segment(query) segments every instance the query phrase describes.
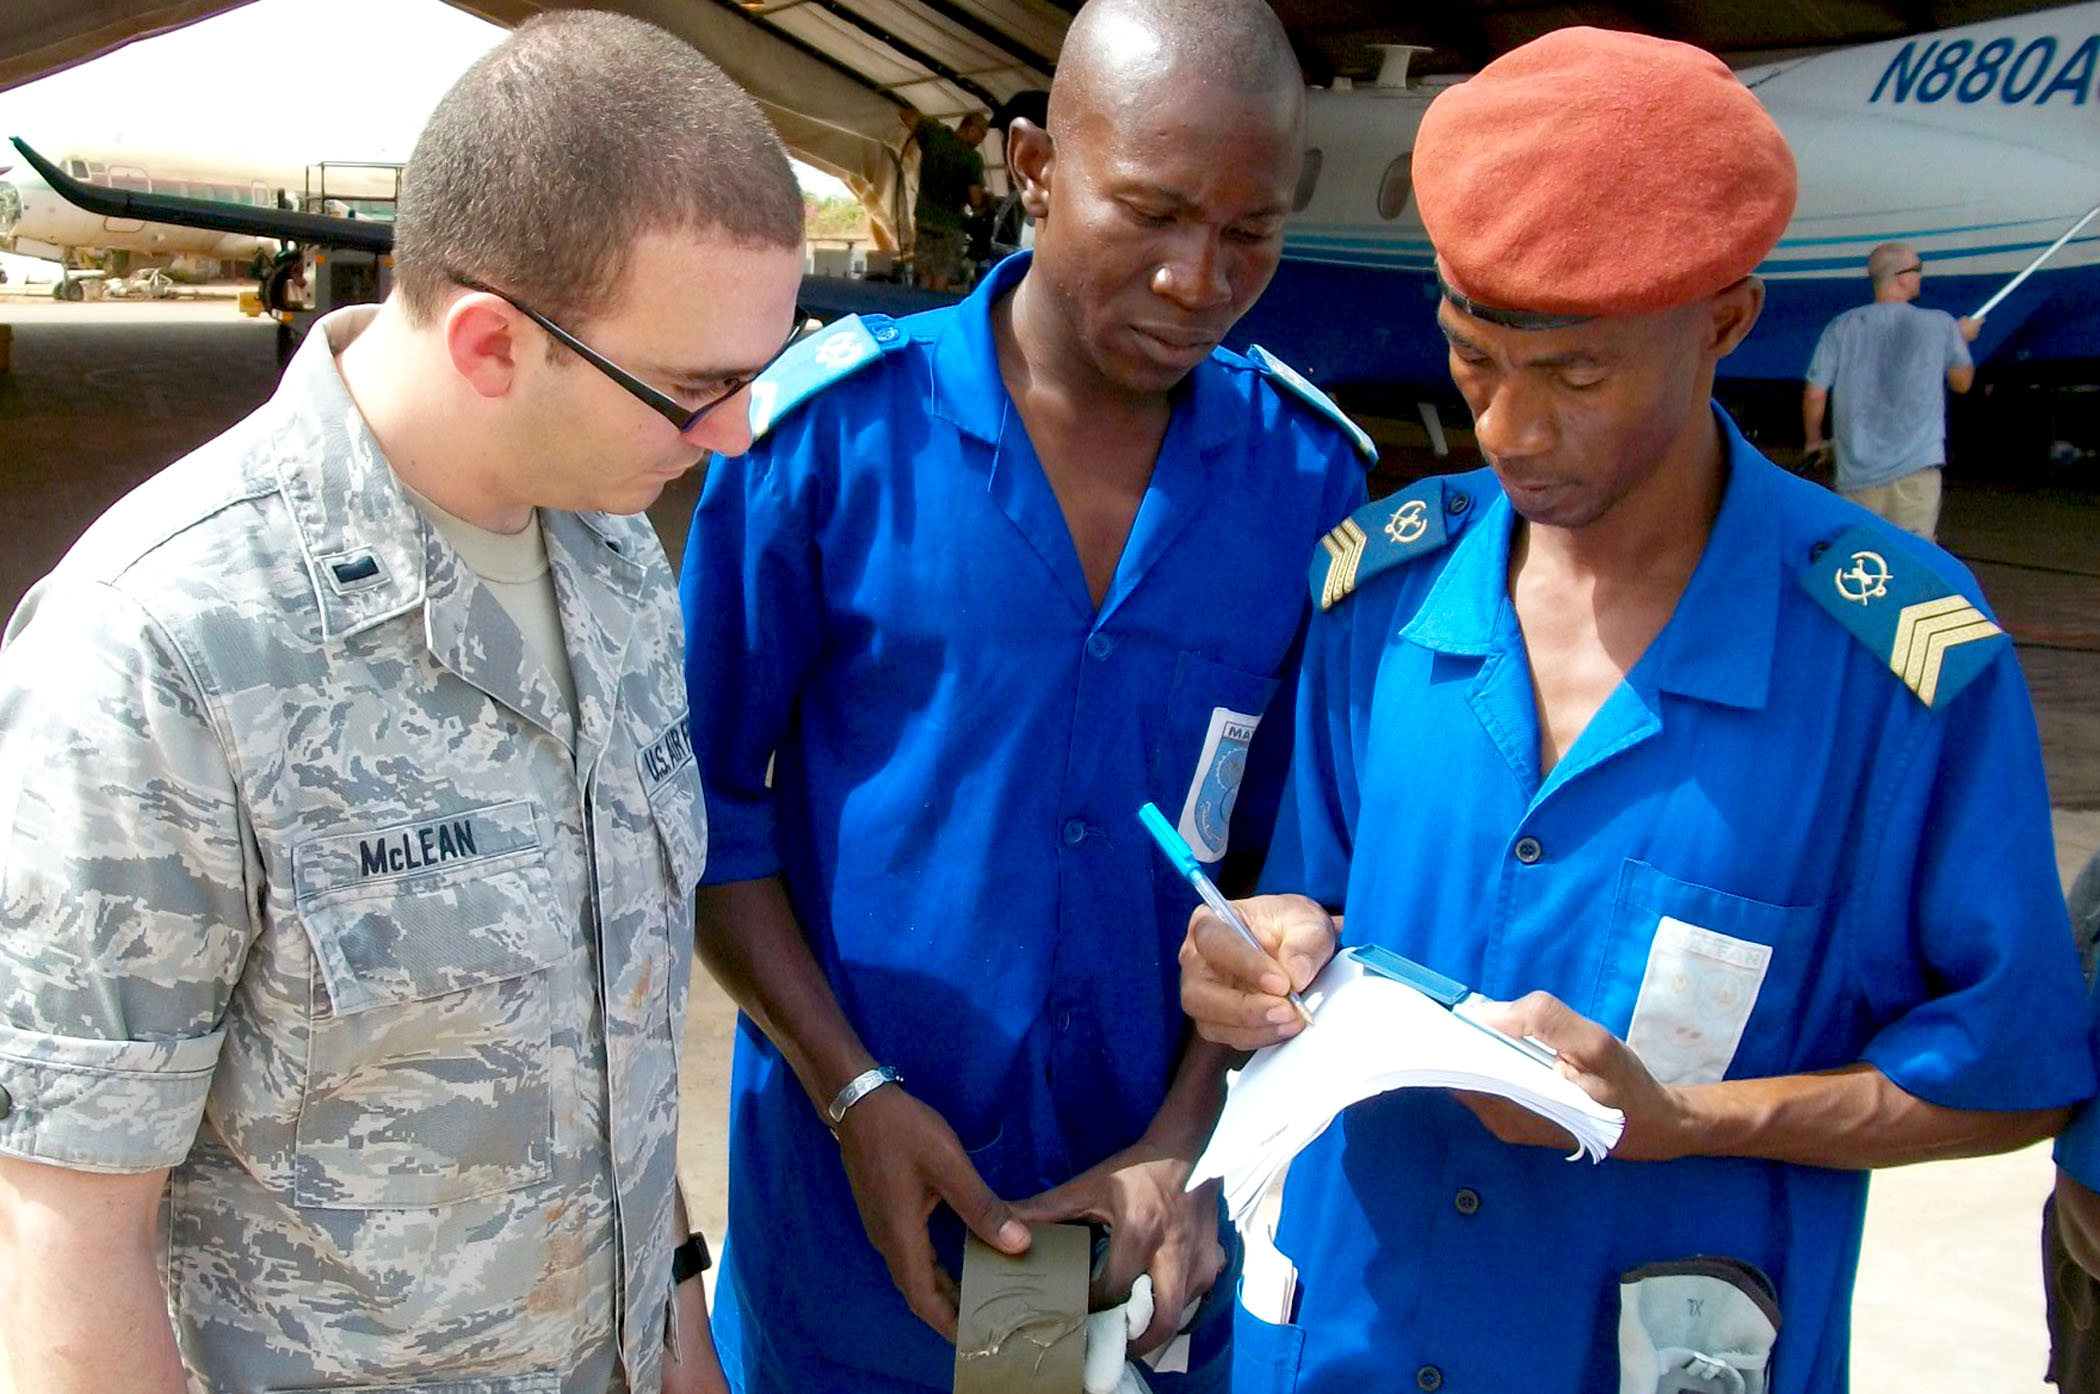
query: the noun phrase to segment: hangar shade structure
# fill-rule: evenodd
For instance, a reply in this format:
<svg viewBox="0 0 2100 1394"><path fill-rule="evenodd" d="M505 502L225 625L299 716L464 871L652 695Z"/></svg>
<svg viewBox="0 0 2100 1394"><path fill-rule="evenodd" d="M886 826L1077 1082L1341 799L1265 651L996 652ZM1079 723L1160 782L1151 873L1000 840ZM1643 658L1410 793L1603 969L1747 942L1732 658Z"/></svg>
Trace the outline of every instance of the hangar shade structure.
<svg viewBox="0 0 2100 1394"><path fill-rule="evenodd" d="M991 112L1020 92L1047 87L1062 37L1079 0L609 0L600 6L636 15L686 37L760 101L796 157L845 181L869 208L879 241L892 242L906 177L898 162L900 104L949 120L969 111ZM1401 6L1392 0L1274 0L1310 82L1370 78L1381 62L1376 44L1421 45L1413 70L1425 73L1469 72L1540 33L1575 23L1632 29L1695 42L1742 64L1802 51L1878 41L2049 8L2032 0L1767 0L1566 0L1457 0ZM86 61L119 47L238 7L241 0L8 0L0 6L0 91ZM456 7L507 27L560 5L557 0L447 0Z"/></svg>

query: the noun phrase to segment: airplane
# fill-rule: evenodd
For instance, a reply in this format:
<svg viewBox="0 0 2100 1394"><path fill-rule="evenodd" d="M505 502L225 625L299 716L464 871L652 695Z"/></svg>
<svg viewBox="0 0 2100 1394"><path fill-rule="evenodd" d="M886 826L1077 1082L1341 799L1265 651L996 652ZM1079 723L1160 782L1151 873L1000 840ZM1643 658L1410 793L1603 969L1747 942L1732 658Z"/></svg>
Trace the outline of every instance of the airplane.
<svg viewBox="0 0 2100 1394"><path fill-rule="evenodd" d="M1910 241L1928 262L1925 303L1967 314L2045 252L2042 268L1987 316L1974 352L1987 371L2030 373L2037 381L2060 365L2100 361L2100 222L2050 248L2100 197L2100 0L1750 66L1738 71L1789 137L1801 175L1797 215L1765 266L1767 309L1749 341L1722 366L1735 379L1799 382L1822 326L1839 311L1867 300L1866 253L1883 240ZM1309 90L1307 154L1277 276L1237 329L1231 343L1261 342L1326 389L1428 402L1450 397L1442 340L1432 323L1437 294L1429 245L1412 202L1411 143L1428 102L1456 77L1408 81L1408 49L1395 45L1378 80ZM901 285L807 277L802 303L822 316L871 311L904 313L954 298ZM140 197L57 176L67 198L102 203L107 213ZM155 194L146 198L166 219L214 221L207 204ZM303 239L327 243L326 219L307 219ZM273 214L257 208L242 230L266 229ZM380 229L366 224L351 244L371 248Z"/></svg>
<svg viewBox="0 0 2100 1394"><path fill-rule="evenodd" d="M0 251L58 261L63 269L52 295L65 301L82 299L82 284L73 269L88 258L105 258L116 266L188 264L209 277L237 264L262 273L279 254L280 240L270 236L101 214L84 209L57 191L32 164L11 169L0 165ZM89 186L260 210L303 208L343 215L353 213L388 215L397 187L396 166L313 166L303 171L205 155L97 147L75 149L55 162L66 175Z"/></svg>
<svg viewBox="0 0 2100 1394"><path fill-rule="evenodd" d="M1875 244L1908 241L1928 264L1923 302L1960 315L1972 312L2100 202L2100 2L2083 4L1739 69L1738 75L1766 106L1792 146L1801 179L1798 208L1780 243L1759 270L1767 289L1767 305L1751 338L1723 366L1724 376L1800 380L1822 327L1836 314L1871 298L1864 263ZM1326 388L1444 385L1444 345L1432 322L1437 296L1432 253L1411 197L1413 135L1430 100L1454 79L1406 80L1407 49L1394 45L1376 83L1309 91L1307 154L1279 273L1234 337L1262 343ZM2100 219L2089 223L1987 317L1974 350L1981 364L2034 366L2100 358Z"/></svg>

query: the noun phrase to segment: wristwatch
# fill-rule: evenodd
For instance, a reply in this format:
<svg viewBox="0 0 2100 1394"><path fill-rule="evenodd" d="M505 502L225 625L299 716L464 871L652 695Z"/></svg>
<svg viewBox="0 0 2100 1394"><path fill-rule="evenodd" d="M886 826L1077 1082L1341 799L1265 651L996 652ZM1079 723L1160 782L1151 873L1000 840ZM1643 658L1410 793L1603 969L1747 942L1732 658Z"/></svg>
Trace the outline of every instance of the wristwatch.
<svg viewBox="0 0 2100 1394"><path fill-rule="evenodd" d="M846 1083L831 1100L826 1110L829 1128L836 1131L848 1110L861 1099L883 1086L901 1082L901 1075L893 1066L876 1066L861 1073Z"/></svg>
<svg viewBox="0 0 2100 1394"><path fill-rule="evenodd" d="M710 1250L703 1234L694 1232L680 1245L674 1249L672 1257L672 1280L675 1287L700 1274L710 1267L712 1262Z"/></svg>

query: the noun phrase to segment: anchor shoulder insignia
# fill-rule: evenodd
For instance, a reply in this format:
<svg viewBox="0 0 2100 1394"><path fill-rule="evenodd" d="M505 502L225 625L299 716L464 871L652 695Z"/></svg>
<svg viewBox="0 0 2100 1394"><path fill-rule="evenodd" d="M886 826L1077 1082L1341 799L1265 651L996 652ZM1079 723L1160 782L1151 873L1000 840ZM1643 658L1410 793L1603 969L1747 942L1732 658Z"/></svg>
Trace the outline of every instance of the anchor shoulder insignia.
<svg viewBox="0 0 2100 1394"><path fill-rule="evenodd" d="M901 349L909 337L890 317L879 315L849 315L801 338L749 387L749 428L754 442L762 438L780 421L817 394L855 374L888 353Z"/></svg>
<svg viewBox="0 0 2100 1394"><path fill-rule="evenodd" d="M1354 593L1369 577L1443 548L1457 536L1492 486L1485 470L1476 475L1434 476L1357 510L1322 538L1311 565L1310 589L1321 610L1330 610Z"/></svg>
<svg viewBox="0 0 2100 1394"><path fill-rule="evenodd" d="M1808 595L1880 658L1928 709L1952 699L2012 641L1962 588L1933 568L1919 553L1895 541L1887 531L1872 524L1858 524L1814 549L1798 580Z"/></svg>

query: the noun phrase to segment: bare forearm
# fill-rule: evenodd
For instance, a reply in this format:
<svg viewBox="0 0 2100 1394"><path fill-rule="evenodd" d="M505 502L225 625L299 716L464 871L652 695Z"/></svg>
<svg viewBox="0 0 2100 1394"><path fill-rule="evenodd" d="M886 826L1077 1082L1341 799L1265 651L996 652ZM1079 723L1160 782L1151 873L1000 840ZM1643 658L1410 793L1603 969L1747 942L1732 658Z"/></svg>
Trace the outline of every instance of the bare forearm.
<svg viewBox="0 0 2100 1394"><path fill-rule="evenodd" d="M726 1387L711 1337L704 1279L694 1275L675 1289L674 1339L666 1345L663 1382L665 1394L720 1394ZM681 1190L674 1201L673 1242L683 1244L691 1230Z"/></svg>
<svg viewBox="0 0 2100 1394"><path fill-rule="evenodd" d="M1224 1103L1226 1074L1243 1060L1243 1054L1202 1039L1192 1032L1167 1095L1146 1134L1159 1146L1193 1161L1207 1143Z"/></svg>
<svg viewBox="0 0 2100 1394"><path fill-rule="evenodd" d="M1828 396L1826 391L1811 386L1804 390L1803 405L1804 445L1813 445L1822 439Z"/></svg>
<svg viewBox="0 0 2100 1394"><path fill-rule="evenodd" d="M0 1157L0 1366L11 1394L100 1394L119 1389L138 1394L182 1394L186 1380L172 1331L158 1266L157 1209L162 1174L145 1177L91 1177L16 1159Z"/></svg>
<svg viewBox="0 0 2100 1394"><path fill-rule="evenodd" d="M841 1009L796 920L781 879L772 877L702 888L699 903L698 949L703 963L784 1056L820 1112L847 1081L876 1064Z"/></svg>
<svg viewBox="0 0 2100 1394"><path fill-rule="evenodd" d="M2069 1110L1993 1111L1951 1109L1929 1103L1906 1092L1873 1066L1860 1064L1831 1072L1680 1087L1675 1091L1686 1110L1684 1155L1738 1156L1841 1169L1862 1169L1989 1154L2019 1148L2061 1130Z"/></svg>

